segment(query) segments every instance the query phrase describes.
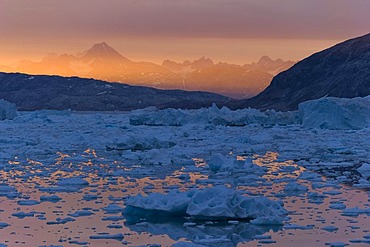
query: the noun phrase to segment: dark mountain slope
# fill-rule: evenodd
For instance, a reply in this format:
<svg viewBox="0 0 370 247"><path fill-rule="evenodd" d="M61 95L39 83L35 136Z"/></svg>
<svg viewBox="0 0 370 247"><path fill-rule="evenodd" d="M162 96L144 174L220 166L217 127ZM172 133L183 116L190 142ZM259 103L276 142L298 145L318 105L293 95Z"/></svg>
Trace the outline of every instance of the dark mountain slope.
<svg viewBox="0 0 370 247"><path fill-rule="evenodd" d="M159 108L184 108L189 109L209 106L213 103L222 104L230 100L229 98L215 94L203 92L190 92L178 90L162 90L146 87L134 86L118 83L110 83L98 80L73 77L68 77L37 75L31 76L31 75L16 73L0 73L0 98L16 104L18 110L28 110L51 109L59 110L68 109L83 111L99 111L130 110L144 108L150 106L155 106Z"/></svg>
<svg viewBox="0 0 370 247"><path fill-rule="evenodd" d="M303 60L295 65L291 68L275 76L270 85L262 92L258 95L248 100L244 100L234 108L240 108L251 107L261 109L274 109L284 111L297 109L299 103L313 99L317 99L326 96L341 97L345 98L362 97L370 94L370 34L349 40L317 53Z"/></svg>

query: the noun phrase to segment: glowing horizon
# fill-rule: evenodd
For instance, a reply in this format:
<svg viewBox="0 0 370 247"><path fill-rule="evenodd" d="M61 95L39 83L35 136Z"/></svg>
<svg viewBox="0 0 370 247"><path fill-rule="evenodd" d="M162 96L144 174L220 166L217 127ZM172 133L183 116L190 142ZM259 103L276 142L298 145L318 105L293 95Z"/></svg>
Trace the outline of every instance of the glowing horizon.
<svg viewBox="0 0 370 247"><path fill-rule="evenodd" d="M38 0L31 1L23 0L0 0L0 32L2 36L0 43L0 65L9 65L23 59L39 61L49 53L72 54L89 49L93 44L105 41L124 56L135 61L149 61L159 64L167 58L176 61L193 60L202 56L209 57L215 61L243 64L256 61L263 55L278 59L298 61L314 53L347 39L368 33L370 2L358 0L314 0L310 1L296 0L273 1L269 0L204 0L200 1L188 0L159 0L155 1L135 0L98 0L60 1Z"/></svg>
<svg viewBox="0 0 370 247"><path fill-rule="evenodd" d="M30 60L36 62L40 61L47 56L52 54L59 55L65 54L76 55L89 49L93 45L97 43L106 42L125 57L136 62L141 61L151 62L160 64L167 59L177 62L182 62L186 60L192 61L204 56L212 59L215 63L224 62L241 65L258 61L263 56L268 56L273 59L281 59L285 60L298 61L314 53L325 49L342 41L343 40L287 40L283 39L274 41L257 39L242 40L238 39L229 40L217 39L180 39L169 44L158 40L145 40L141 41L137 40L132 44L132 39L125 42L119 41L96 41L95 43L87 42L77 42L75 46L63 45L50 45L47 49L43 46L39 48L24 46L20 48L16 46L12 49L2 52L2 56L0 59L0 65L9 66L22 60ZM192 47L194 42L197 42L197 47ZM308 43L311 46L307 47Z"/></svg>

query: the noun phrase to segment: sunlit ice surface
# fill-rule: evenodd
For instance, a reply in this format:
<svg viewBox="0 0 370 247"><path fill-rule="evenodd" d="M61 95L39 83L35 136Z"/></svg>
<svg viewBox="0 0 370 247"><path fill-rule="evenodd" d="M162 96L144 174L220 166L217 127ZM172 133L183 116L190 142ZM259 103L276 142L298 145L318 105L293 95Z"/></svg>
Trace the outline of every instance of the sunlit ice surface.
<svg viewBox="0 0 370 247"><path fill-rule="evenodd" d="M169 246L180 241L211 246L259 246L271 243L275 246L322 246L326 243L337 242L365 244L369 233L369 205L367 188L356 186L356 168L348 164L337 171L327 164L325 170L316 158L320 157L322 162L332 161L356 165L356 160L366 159L366 136L363 131L331 132L306 130L296 126L267 126L254 125L242 127L235 127L208 125L170 126L133 126L129 124L129 113L89 113L65 115L52 112L44 113L23 113L16 120L0 122L2 134L0 145L1 149L0 222L1 243L11 246L35 246L50 245L73 246L110 246L158 244ZM156 192L165 193L176 188L184 192L190 189L211 187L222 184L247 196L262 195L273 200L282 200L289 213L281 226L263 225L254 225L247 221L194 221L187 217L154 220L145 218L132 222L122 213L126 199L139 193L146 195ZM222 154L229 161L251 162L253 170L223 169L211 172L208 163L213 153ZM118 205L121 209L107 211L107 205ZM97 236L113 236L113 239L96 239Z"/></svg>

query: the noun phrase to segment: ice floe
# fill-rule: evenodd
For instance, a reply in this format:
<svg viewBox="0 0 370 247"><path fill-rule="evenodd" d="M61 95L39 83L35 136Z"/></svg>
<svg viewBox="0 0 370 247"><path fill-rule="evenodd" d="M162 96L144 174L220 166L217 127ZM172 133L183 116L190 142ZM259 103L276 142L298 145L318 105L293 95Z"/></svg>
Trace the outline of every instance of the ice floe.
<svg viewBox="0 0 370 247"><path fill-rule="evenodd" d="M112 234L114 235L106 234L94 235L90 236L90 239L115 239L121 241L124 237L124 235L120 233L116 234Z"/></svg>
<svg viewBox="0 0 370 247"><path fill-rule="evenodd" d="M125 214L130 216L151 218L158 217L181 217L190 216L195 219L202 220L227 220L231 219L256 220L251 223L260 224L270 224L277 225L282 224L284 217L287 213L281 201L273 201L264 197L243 196L237 191L221 186L215 186L215 187L196 190L195 189L184 192L180 192L176 190L171 191L167 194L162 194L154 193L144 197L140 195L130 198L125 202L126 206Z"/></svg>
<svg viewBox="0 0 370 247"><path fill-rule="evenodd" d="M366 163L364 163L360 166L362 167L357 168L357 171L361 173L362 176L366 178L370 177L370 164Z"/></svg>
<svg viewBox="0 0 370 247"><path fill-rule="evenodd" d="M35 245L97 245L106 242L109 246L128 245L139 245L143 243L170 245L177 241L195 245L215 246L258 245L273 243L282 244L282 238L290 238L292 244L302 236L298 232L303 230L311 247L320 242L332 243L336 242L368 244L369 192L370 184L368 172L370 148L369 141L370 131L360 111L357 120L347 118L356 116L348 111L349 103L342 106L341 99L325 99L308 109L285 113L271 111L263 112L251 109L232 111L226 108L213 107L199 110L149 109L132 112L67 112L51 111L21 112L12 120L1 121L0 156L0 205L2 235L10 247L23 240L19 236L34 235ZM46 230L51 233L47 242L37 242ZM340 115L320 115L322 103L326 113L333 111ZM109 239L119 233L123 233L124 239ZM364 100L353 99L351 104L360 104ZM270 238L255 237L267 234ZM134 196L140 193L148 196Z"/></svg>
<svg viewBox="0 0 370 247"><path fill-rule="evenodd" d="M191 110L171 109L159 110L153 109L152 111L142 110L137 110L130 117L130 125L137 125L162 126L182 126L188 124L212 124L226 126L242 126L252 124L293 124L299 122L298 113L294 112L283 113L272 110L262 112L258 110L249 108L250 109L245 109L233 111L225 107L219 108L214 104L212 107L198 110Z"/></svg>
<svg viewBox="0 0 370 247"><path fill-rule="evenodd" d="M319 99L307 101L299 104L299 111L302 117L302 125L309 128L345 129L360 129L370 127L370 98L356 98L350 99L340 98L327 97Z"/></svg>
<svg viewBox="0 0 370 247"><path fill-rule="evenodd" d="M15 118L17 115L16 106L13 104L2 99L0 99L0 120L10 119L10 120Z"/></svg>

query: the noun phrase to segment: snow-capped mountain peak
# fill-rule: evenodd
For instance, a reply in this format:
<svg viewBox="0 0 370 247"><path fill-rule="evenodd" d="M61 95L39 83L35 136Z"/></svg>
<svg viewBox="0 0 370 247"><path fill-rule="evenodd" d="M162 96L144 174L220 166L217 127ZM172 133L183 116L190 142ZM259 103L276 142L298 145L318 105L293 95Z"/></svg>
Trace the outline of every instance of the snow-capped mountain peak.
<svg viewBox="0 0 370 247"><path fill-rule="evenodd" d="M94 44L89 50L85 51L81 57L81 58L85 60L102 59L108 59L121 60L125 62L131 62L130 60L124 57L117 51L110 46L105 42L101 42L101 43Z"/></svg>

